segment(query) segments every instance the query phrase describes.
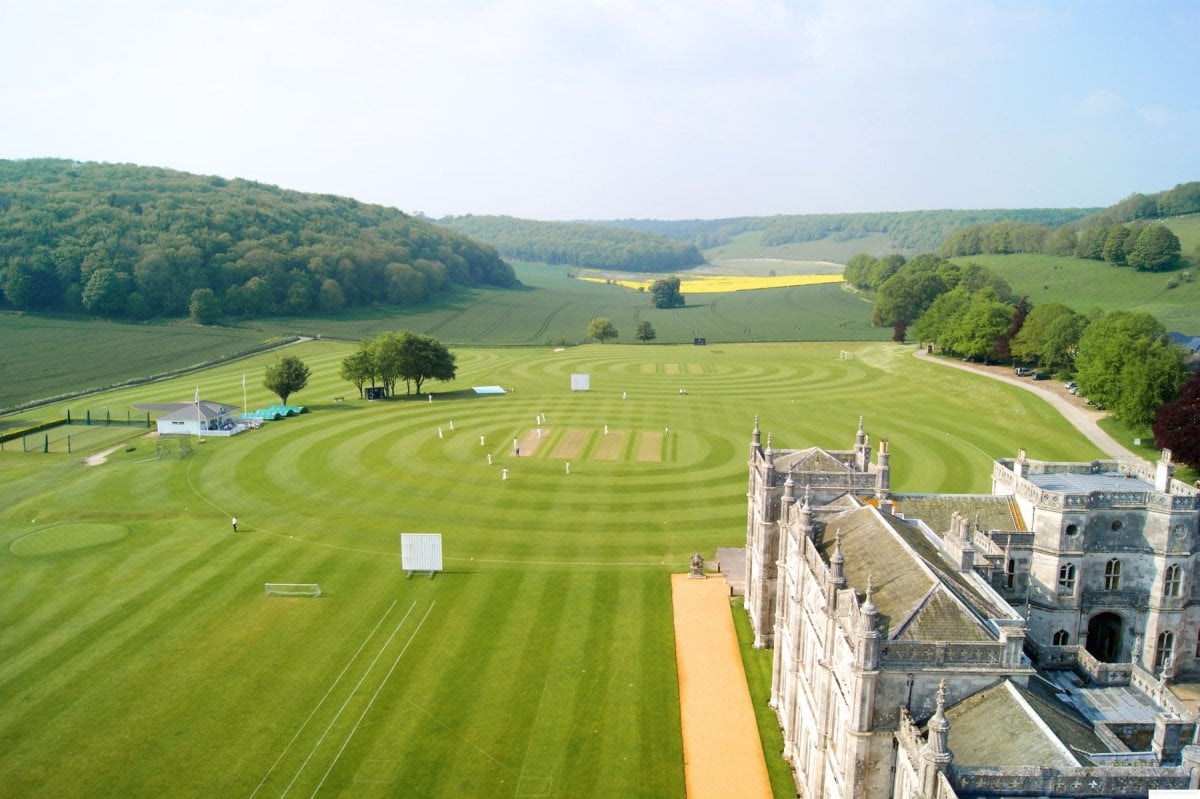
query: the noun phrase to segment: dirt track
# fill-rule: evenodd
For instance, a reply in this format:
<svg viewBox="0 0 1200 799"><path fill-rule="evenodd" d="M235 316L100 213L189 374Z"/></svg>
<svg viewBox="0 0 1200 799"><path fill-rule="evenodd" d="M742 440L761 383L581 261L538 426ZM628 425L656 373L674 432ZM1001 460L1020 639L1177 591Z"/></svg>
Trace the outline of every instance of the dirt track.
<svg viewBox="0 0 1200 799"><path fill-rule="evenodd" d="M771 798L772 791L731 615L728 584L721 575L710 575L705 579L691 579L683 573L672 575L672 596L679 681L686 795L688 799Z"/></svg>

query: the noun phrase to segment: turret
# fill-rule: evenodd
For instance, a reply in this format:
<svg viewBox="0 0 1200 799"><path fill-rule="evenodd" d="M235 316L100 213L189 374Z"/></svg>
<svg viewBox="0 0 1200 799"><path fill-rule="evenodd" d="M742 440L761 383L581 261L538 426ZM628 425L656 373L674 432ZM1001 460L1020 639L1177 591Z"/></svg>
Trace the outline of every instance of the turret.
<svg viewBox="0 0 1200 799"><path fill-rule="evenodd" d="M804 498L799 510L798 524L802 535L809 540L813 539L815 529L810 498L811 487L806 484Z"/></svg>
<svg viewBox="0 0 1200 799"><path fill-rule="evenodd" d="M832 614L835 610L837 593L846 587L846 579L844 571L844 557L841 550L841 543L842 537L839 529L835 534L835 548L830 560L830 578L826 590L826 611Z"/></svg>
<svg viewBox="0 0 1200 799"><path fill-rule="evenodd" d="M945 771L953 759L948 747L949 724L944 715L945 703L945 679L939 683L935 713L928 722L928 739L922 755L921 774L923 789L921 796L936 796L937 775Z"/></svg>
<svg viewBox="0 0 1200 799"><path fill-rule="evenodd" d="M880 635L876 627L879 612L873 602L874 587L869 577L864 601L860 609L859 623L856 634L859 641L858 650L858 666L865 671L875 671L878 667Z"/></svg>
<svg viewBox="0 0 1200 799"><path fill-rule="evenodd" d="M1155 491L1163 493L1170 493L1170 487L1173 479L1175 466L1172 461L1172 454L1170 449L1164 448L1161 453L1161 457L1156 466L1155 485Z"/></svg>
<svg viewBox="0 0 1200 799"><path fill-rule="evenodd" d="M876 481L876 499L882 504L888 499L890 492L890 461L889 444L887 439L881 439L879 448Z"/></svg>

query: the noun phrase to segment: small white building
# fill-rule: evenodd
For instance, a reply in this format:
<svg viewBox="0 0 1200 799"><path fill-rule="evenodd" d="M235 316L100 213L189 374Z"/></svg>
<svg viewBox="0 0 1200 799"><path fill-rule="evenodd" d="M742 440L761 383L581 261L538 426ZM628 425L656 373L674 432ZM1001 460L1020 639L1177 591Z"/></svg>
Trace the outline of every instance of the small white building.
<svg viewBox="0 0 1200 799"><path fill-rule="evenodd" d="M197 402L184 402L134 405L140 410L164 412L156 420L158 434L166 435L233 436L246 428L234 419L234 413L239 407L221 403L201 400Z"/></svg>

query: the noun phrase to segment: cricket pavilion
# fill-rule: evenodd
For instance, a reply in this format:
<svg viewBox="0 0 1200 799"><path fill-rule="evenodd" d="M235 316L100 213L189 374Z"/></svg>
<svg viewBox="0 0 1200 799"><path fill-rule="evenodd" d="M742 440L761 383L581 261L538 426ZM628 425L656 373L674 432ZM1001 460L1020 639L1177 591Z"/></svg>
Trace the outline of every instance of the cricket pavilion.
<svg viewBox="0 0 1200 799"><path fill-rule="evenodd" d="M247 428L234 417L234 413L239 410L238 406L202 400L192 402L160 403L140 404L133 406L140 410L161 413L156 417L157 433L163 435L233 436Z"/></svg>

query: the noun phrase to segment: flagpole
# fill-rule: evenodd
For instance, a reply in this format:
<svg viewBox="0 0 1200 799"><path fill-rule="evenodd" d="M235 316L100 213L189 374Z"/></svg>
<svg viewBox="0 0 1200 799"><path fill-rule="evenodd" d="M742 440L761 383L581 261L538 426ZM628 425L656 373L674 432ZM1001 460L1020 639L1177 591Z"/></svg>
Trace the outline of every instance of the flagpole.
<svg viewBox="0 0 1200 799"><path fill-rule="evenodd" d="M243 405L242 412L244 416L248 411L247 401L246 394L246 377L244 372L242 376L243 400Z"/></svg>

